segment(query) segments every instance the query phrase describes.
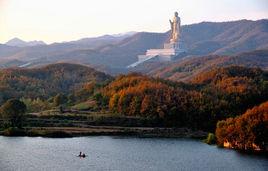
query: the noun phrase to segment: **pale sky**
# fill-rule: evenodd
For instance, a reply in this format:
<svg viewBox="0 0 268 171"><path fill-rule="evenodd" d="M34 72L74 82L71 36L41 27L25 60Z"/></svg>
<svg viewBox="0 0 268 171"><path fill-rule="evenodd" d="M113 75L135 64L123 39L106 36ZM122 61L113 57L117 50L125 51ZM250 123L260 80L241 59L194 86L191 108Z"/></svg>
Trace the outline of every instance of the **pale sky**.
<svg viewBox="0 0 268 171"><path fill-rule="evenodd" d="M87 37L92 37L107 34L113 34L131 31L164 32L169 29L169 21L177 10L182 21L182 25L196 23L204 21L226 21L244 19L249 19L254 20L268 18L268 0L0 0L0 43L4 43L12 38L17 37L27 41L34 40L42 40L48 43L75 40Z"/></svg>

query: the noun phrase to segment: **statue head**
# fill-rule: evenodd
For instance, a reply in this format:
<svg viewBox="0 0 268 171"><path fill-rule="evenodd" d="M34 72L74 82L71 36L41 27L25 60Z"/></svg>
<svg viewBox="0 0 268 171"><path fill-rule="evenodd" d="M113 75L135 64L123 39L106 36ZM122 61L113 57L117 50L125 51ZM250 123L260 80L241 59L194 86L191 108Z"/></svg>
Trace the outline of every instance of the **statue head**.
<svg viewBox="0 0 268 171"><path fill-rule="evenodd" d="M175 12L175 17L178 17L178 12Z"/></svg>

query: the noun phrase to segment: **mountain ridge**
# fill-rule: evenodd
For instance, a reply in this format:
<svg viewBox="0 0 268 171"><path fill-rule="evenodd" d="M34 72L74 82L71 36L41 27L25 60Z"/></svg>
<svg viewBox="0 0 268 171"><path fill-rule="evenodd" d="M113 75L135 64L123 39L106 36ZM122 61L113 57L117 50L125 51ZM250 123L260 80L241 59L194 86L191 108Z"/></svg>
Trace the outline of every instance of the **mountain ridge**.
<svg viewBox="0 0 268 171"><path fill-rule="evenodd" d="M14 38L10 40L5 43L5 44L9 46L22 47L37 46L41 45L45 45L47 44L42 41L32 40L34 41L27 41L29 42L20 39L18 38Z"/></svg>
<svg viewBox="0 0 268 171"><path fill-rule="evenodd" d="M54 43L54 44L11 49L7 52L0 52L0 58L3 58L11 60L19 60L28 62L33 60L37 63L39 59L41 64L46 60L45 64L57 62L70 62L75 61L83 64L94 65L103 65L112 68L123 68L137 61L137 55L144 54L147 49L156 48L162 48L164 43L168 41L170 32L168 31L164 33L139 32L120 40L119 40L117 36L116 41L97 41L91 40L90 44L76 42ZM231 55L242 52L268 48L268 19L256 20L258 21L246 20L242 20L226 22L205 22L182 26L182 41L186 48L187 52L184 56L202 56L210 54L219 55ZM93 49L95 53L91 53Z"/></svg>

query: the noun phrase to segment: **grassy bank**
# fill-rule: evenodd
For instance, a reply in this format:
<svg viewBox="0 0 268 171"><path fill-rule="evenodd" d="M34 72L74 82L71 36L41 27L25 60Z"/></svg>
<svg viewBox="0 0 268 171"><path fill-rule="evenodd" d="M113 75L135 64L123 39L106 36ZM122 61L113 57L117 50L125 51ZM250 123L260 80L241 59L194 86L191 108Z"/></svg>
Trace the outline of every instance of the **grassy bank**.
<svg viewBox="0 0 268 171"><path fill-rule="evenodd" d="M74 137L78 136L103 135L123 135L143 137L168 137L179 138L183 137L192 138L202 138L206 137L207 133L202 131L193 131L189 129L185 128L168 128L146 127L128 127L108 126L90 126L86 128L72 127L28 127L20 130L12 131L14 132L5 130L0 132L1 135L12 136L30 136L53 137Z"/></svg>
<svg viewBox="0 0 268 171"><path fill-rule="evenodd" d="M22 129L9 128L0 130L0 135L11 136L30 136L53 137L72 137L79 136L102 135L127 135L143 137L179 137L200 138L205 138L207 135L207 133L202 131L193 130L186 128L170 128L163 126L159 120L155 119L132 116L125 116L108 113L109 112L98 113L82 111L68 111L63 113L59 113L59 111L54 110L44 111L44 112L28 114L26 115Z"/></svg>

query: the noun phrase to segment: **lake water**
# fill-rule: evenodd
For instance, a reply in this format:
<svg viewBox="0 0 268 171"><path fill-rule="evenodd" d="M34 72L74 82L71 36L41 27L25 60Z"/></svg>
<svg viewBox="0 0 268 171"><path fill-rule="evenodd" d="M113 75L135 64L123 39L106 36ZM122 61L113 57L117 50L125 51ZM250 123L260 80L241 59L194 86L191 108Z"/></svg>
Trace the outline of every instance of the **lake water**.
<svg viewBox="0 0 268 171"><path fill-rule="evenodd" d="M35 170L91 170L105 170L142 171L157 170L161 171L176 170L225 170L229 171L234 170L240 170L244 171L249 170L268 170L268 159L263 156L258 156L242 154L232 150L218 148L215 146L210 146L197 140L185 139L146 138L120 137L99 136L70 138L57 138L25 137L4 137L0 136L0 171L11 170ZM89 156L84 159L77 157L80 150Z"/></svg>

